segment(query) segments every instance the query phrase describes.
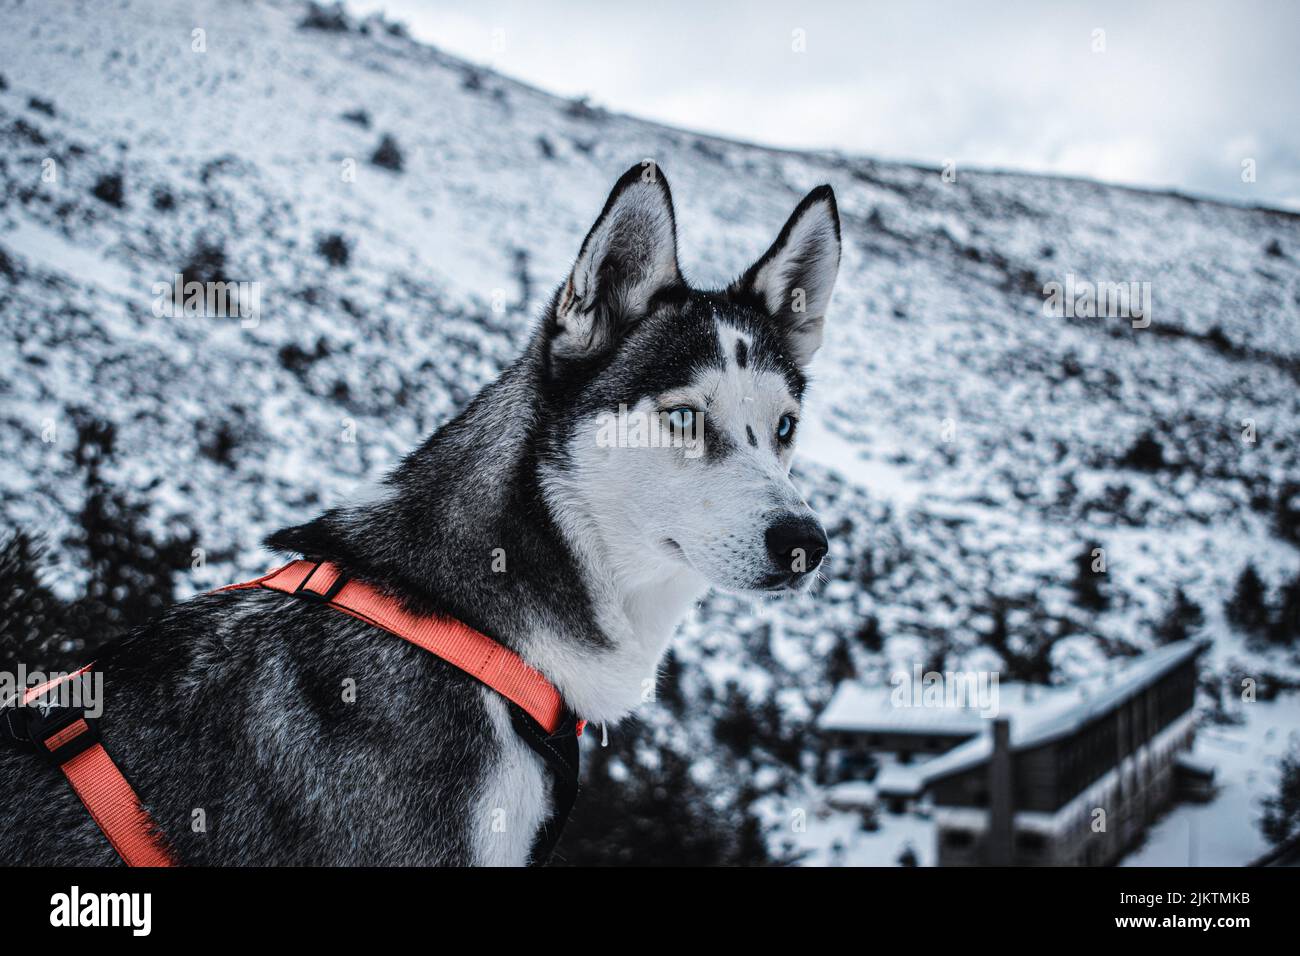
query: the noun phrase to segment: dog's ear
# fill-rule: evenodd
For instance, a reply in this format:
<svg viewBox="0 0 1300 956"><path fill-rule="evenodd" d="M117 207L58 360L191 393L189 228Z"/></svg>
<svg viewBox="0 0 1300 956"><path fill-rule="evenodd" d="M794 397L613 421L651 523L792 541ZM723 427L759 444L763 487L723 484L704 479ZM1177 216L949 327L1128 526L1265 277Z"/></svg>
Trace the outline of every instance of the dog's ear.
<svg viewBox="0 0 1300 956"><path fill-rule="evenodd" d="M675 217L669 185L655 164L647 161L628 170L615 184L602 211L584 241L569 278L556 298L551 339L552 354L562 358L579 359L596 355L615 344L632 324L644 316L655 293L682 284L676 253Z"/></svg>
<svg viewBox="0 0 1300 956"><path fill-rule="evenodd" d="M840 226L834 193L829 185L822 185L811 191L799 204L784 226L771 248L729 288L732 298L746 301L767 311L778 323L793 359L801 366L807 366L823 341L825 315L838 271L841 249Z"/></svg>

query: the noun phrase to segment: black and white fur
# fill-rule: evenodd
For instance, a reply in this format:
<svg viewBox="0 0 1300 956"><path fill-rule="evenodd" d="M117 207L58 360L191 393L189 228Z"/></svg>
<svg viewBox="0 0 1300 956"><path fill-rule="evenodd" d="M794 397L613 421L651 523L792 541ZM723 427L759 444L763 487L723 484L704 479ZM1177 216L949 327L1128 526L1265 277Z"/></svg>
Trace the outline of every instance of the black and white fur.
<svg viewBox="0 0 1300 956"><path fill-rule="evenodd" d="M709 587L764 593L806 587L825 551L825 535L788 477L794 435L778 438L782 416L798 417L809 362L819 346L840 255L839 223L832 190L822 185L804 197L770 249L733 285L713 292L690 289L678 269L673 202L662 172L642 164L620 178L525 350L515 363L396 468L375 500L337 508L267 539L274 550L329 560L396 596L417 612L449 614L514 649L558 687L575 713L595 723L618 721L644 698L675 625ZM194 864L523 864L549 808L549 780L539 759L515 737L502 698L432 655L332 610L273 592L211 593L176 606L99 658L106 684L102 734L182 862ZM116 864L117 858L60 773L28 755L0 750L0 863ZM597 419L622 405L649 413L687 407L703 415L704 454L690 459L680 447L602 448L594 438ZM355 682L356 702L344 700L347 681Z"/></svg>

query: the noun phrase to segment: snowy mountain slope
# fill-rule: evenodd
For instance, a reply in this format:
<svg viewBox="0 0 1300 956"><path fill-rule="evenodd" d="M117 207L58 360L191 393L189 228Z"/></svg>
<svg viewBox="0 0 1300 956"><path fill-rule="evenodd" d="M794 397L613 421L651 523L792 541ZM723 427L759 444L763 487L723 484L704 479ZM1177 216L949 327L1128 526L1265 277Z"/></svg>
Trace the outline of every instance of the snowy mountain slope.
<svg viewBox="0 0 1300 956"><path fill-rule="evenodd" d="M514 356L620 171L646 157L663 167L678 203L682 265L696 283L722 283L759 255L803 192L822 181L834 184L844 222L845 254L801 450L803 479L833 534L829 582L818 594L775 606L712 596L678 638L670 680L692 720L650 707L636 742L609 759L635 761L650 741L690 754L706 792L763 810L777 847L791 806L817 796L809 772L817 747L802 732L843 668L882 678L917 659L1059 681L1090 672L1102 657L1148 646L1179 585L1202 607L1220 673L1300 675L1295 646L1244 639L1220 612L1247 560L1275 590L1297 574L1297 382L1300 372L1300 217L1071 180L916 168L842 156L775 151L674 130L550 96L412 42L376 19L341 30L304 29L297 2L0 2L0 203L0 362L0 497L7 523L47 535L64 595L86 583L78 528L88 491L76 435L89 419L113 426L112 451L98 467L103 481L146 508L149 527L163 540L195 535L205 560L175 578L183 595L263 569L259 539L372 482ZM178 273L259 283L257 320L156 316L154 286ZM1045 283L1150 282L1151 324L1044 316ZM1082 607L1072 586L1073 559L1094 541L1106 549L1108 608ZM743 713L763 714L760 747L727 746ZM385 134L398 144L400 171L371 162Z"/></svg>

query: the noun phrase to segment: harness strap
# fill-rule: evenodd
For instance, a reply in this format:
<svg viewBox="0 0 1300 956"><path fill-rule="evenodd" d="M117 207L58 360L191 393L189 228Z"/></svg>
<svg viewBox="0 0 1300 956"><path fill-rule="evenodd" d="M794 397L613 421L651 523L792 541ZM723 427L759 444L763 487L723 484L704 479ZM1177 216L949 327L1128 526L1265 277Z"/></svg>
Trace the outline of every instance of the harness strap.
<svg viewBox="0 0 1300 956"><path fill-rule="evenodd" d="M578 742L582 723L570 712L566 712L564 720L554 733L549 734L518 706L511 703L509 708L513 728L520 737L547 765L553 780L552 813L537 835L529 857L535 866L548 862L562 834L576 800L579 788L580 748Z"/></svg>
<svg viewBox="0 0 1300 956"><path fill-rule="evenodd" d="M461 669L507 698L513 727L524 742L544 760L553 777L553 813L534 842L532 863L547 862L564 828L578 792L579 741L584 723L564 707L560 692L514 652L453 618L413 616L394 600L362 582L346 579L334 565L322 562L296 561L253 581L227 586L220 591L263 588L314 600L401 637ZM25 691L20 704L0 708L0 738L39 753L61 770L118 855L131 867L158 867L177 864L136 793L100 741L97 723L80 708L40 700L64 682L85 677L91 664L72 674Z"/></svg>
<svg viewBox="0 0 1300 956"><path fill-rule="evenodd" d="M347 579L334 564L302 560L293 562L253 581L229 586L220 590L263 588L315 600L396 635L449 662L495 690L529 714L550 735L559 725L564 709L560 691L518 655L496 641L452 618L414 615L401 607L397 600L360 581Z"/></svg>
<svg viewBox="0 0 1300 956"><path fill-rule="evenodd" d="M452 618L414 615L402 608L398 601L364 582L348 578L332 563L299 559L250 582L227 586L219 590L267 589L316 601L391 633L439 657L508 698L513 729L528 746L544 760L553 778L553 812L534 843L531 856L533 864L546 863L558 842L578 793L580 748L577 739L586 724L565 708L561 694L549 681L514 652L489 637Z"/></svg>
<svg viewBox="0 0 1300 956"><path fill-rule="evenodd" d="M90 669L88 665L73 674L24 691L21 705L4 708L0 722L0 734L11 742L30 748L61 769L75 792L122 860L130 867L158 867L176 865L150 815L143 807L136 793L100 741L97 723L80 708L57 704L53 698L43 703L40 698L51 695L61 683L83 678Z"/></svg>

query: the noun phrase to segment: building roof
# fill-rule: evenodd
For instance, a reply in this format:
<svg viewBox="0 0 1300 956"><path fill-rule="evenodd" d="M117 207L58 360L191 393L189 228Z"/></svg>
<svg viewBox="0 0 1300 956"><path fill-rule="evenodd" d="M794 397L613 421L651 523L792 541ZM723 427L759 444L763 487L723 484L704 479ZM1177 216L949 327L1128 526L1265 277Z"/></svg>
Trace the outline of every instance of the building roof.
<svg viewBox="0 0 1300 956"><path fill-rule="evenodd" d="M897 706L891 698L893 688L853 688L843 683L817 722L822 730L877 732L922 733L924 727L948 728L947 733L970 728L971 738L948 752L919 764L889 766L875 782L881 794L914 795L936 780L973 767L987 759L992 750L990 730L994 718L1010 718L1012 750L1024 750L1069 735L1148 686L1207 647L1205 642L1185 641L1173 643L1127 661L1105 673L1073 685L1033 688L1017 681L998 686L996 708L930 706Z"/></svg>
<svg viewBox="0 0 1300 956"><path fill-rule="evenodd" d="M895 692L894 686L868 686L855 681L844 681L837 688L829 704L818 717L817 724L821 730L869 733L908 733L970 736L980 732L985 722L978 709L961 707L911 706L896 706L893 700Z"/></svg>

